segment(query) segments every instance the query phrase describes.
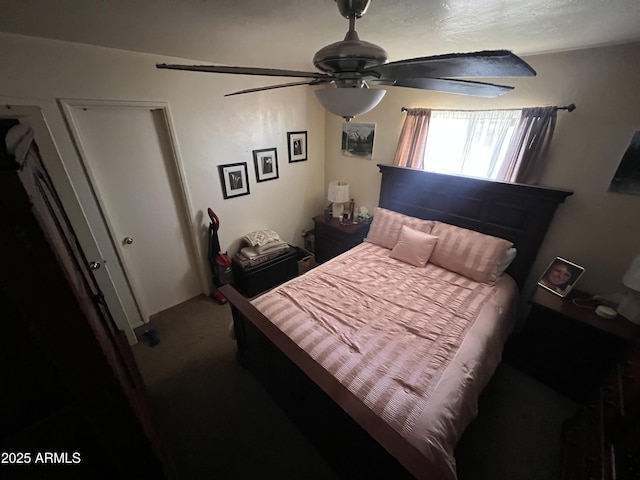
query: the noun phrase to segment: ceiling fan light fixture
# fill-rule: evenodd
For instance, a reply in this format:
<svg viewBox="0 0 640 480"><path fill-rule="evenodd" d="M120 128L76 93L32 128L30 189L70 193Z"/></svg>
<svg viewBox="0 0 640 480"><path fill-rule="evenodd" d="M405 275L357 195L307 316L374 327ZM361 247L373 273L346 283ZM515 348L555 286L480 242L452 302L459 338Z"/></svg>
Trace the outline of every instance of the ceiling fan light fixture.
<svg viewBox="0 0 640 480"><path fill-rule="evenodd" d="M332 88L318 89L313 92L321 105L328 111L333 114L344 118L348 122L353 118L364 114L375 108L386 94L386 90L380 89L358 88L342 87L344 88Z"/></svg>

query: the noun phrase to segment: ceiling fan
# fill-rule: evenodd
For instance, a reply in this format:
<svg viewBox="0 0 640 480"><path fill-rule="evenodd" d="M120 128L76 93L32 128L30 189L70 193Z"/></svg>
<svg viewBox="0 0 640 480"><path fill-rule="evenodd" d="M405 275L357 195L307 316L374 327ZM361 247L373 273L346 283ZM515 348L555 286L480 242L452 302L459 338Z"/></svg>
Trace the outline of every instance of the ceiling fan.
<svg viewBox="0 0 640 480"><path fill-rule="evenodd" d="M349 19L349 29L344 39L321 48L313 57L313 63L320 72L311 72L254 67L238 67L232 66L157 64L156 68L216 73L301 78L306 80L241 90L225 95L230 96L300 85L327 85L327 88L314 90L315 95L323 106L332 113L343 117L348 121L355 116L364 114L376 106L386 93L384 89L369 88L373 86L397 86L492 98L509 92L514 87L463 79L486 77L513 77L536 76L535 70L512 52L505 50L482 51L467 53L455 53L388 62L388 54L384 49L372 43L360 40L355 28L355 21L365 14L372 0L335 0L341 15Z"/></svg>

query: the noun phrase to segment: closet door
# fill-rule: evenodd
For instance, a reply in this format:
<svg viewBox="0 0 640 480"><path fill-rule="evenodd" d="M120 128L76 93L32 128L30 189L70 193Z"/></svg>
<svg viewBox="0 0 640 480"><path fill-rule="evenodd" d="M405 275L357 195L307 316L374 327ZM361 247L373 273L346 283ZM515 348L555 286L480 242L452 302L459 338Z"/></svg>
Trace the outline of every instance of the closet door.
<svg viewBox="0 0 640 480"><path fill-rule="evenodd" d="M11 341L4 337L3 354L12 362L3 362L3 371L11 372L9 384L3 383L3 400L13 405L27 405L18 412L4 409L0 432L0 451L22 449L32 453L54 451L68 454L67 460L73 462L75 451L82 461L64 473L68 478L103 478L110 475L170 477L163 446L150 414L143 383L124 333L115 326L52 184L35 148L26 149L28 153L17 158L0 147L0 249L0 304L4 321L15 339ZM31 465L21 471L27 478L38 469L47 473L46 466Z"/></svg>

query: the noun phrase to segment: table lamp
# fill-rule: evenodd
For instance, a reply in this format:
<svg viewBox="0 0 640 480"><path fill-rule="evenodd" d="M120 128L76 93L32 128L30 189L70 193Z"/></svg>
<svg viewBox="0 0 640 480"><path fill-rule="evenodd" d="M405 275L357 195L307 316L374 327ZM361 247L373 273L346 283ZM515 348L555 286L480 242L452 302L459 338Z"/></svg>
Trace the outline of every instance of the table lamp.
<svg viewBox="0 0 640 480"><path fill-rule="evenodd" d="M344 211L344 203L348 202L350 198L349 195L349 187L346 182L332 181L329 184L327 199L332 203L332 214L334 218L341 218Z"/></svg>
<svg viewBox="0 0 640 480"><path fill-rule="evenodd" d="M632 262L623 278L623 284L632 291L627 292L618 308L618 312L632 322L636 324L640 324L640 255L637 255Z"/></svg>

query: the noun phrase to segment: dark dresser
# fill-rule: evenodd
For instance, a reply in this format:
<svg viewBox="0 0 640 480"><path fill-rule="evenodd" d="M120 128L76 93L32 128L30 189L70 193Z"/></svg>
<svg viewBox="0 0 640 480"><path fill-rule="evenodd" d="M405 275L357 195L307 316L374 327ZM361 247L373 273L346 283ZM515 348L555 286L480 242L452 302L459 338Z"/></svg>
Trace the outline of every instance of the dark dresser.
<svg viewBox="0 0 640 480"><path fill-rule="evenodd" d="M344 225L340 223L339 219L333 218L327 221L322 214L313 218L315 226L315 252L316 260L321 263L330 259L361 243L366 236L369 230L370 224L363 223Z"/></svg>

